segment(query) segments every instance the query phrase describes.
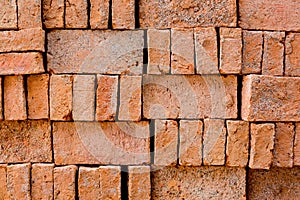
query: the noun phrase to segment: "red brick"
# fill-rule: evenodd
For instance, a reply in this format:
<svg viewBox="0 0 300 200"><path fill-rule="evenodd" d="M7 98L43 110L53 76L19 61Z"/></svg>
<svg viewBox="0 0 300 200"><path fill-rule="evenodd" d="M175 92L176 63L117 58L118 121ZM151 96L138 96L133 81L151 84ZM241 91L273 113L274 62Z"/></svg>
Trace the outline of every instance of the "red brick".
<svg viewBox="0 0 300 200"><path fill-rule="evenodd" d="M288 33L286 37L285 44L285 75L290 76L300 76L300 65L299 67L300 59L299 55L300 53L300 34L298 33Z"/></svg>
<svg viewBox="0 0 300 200"><path fill-rule="evenodd" d="M194 61L194 46L193 29L172 29L171 32L171 37L172 41L171 46L171 73L174 74L194 74L195 70Z"/></svg>
<svg viewBox="0 0 300 200"><path fill-rule="evenodd" d="M131 200L141 199L146 200L150 200L151 198L151 190L150 171L150 167L148 166L129 166L128 169L128 199Z"/></svg>
<svg viewBox="0 0 300 200"><path fill-rule="evenodd" d="M242 118L247 121L299 121L300 113L299 114L300 106L300 99L299 92L300 82L300 78L292 77L276 77L268 76L250 75L245 77L243 81L242 98Z"/></svg>
<svg viewBox="0 0 300 200"><path fill-rule="evenodd" d="M3 94L2 87L3 89L2 84L2 79L0 76L0 120L3 120L3 97L2 99L3 95L1 94Z"/></svg>
<svg viewBox="0 0 300 200"><path fill-rule="evenodd" d="M43 10L43 22L46 28L50 29L51 28L64 28L64 8L65 8L64 4L64 0L42 0Z"/></svg>
<svg viewBox="0 0 300 200"><path fill-rule="evenodd" d="M35 1L29 0L17 0L18 8L18 27L19 29L38 28L38 27L42 28L42 22L41 9L42 11L41 5L41 1L39 0L33 0Z"/></svg>
<svg viewBox="0 0 300 200"><path fill-rule="evenodd" d="M87 11L88 7L87 0L69 0L65 1L65 27L68 28L87 28L88 26L88 15Z"/></svg>
<svg viewBox="0 0 300 200"><path fill-rule="evenodd" d="M27 81L27 88L28 96L27 94L28 110L28 118L31 119L47 119L49 115L48 89L49 83L49 75L47 74L44 74L40 75L34 75L28 76Z"/></svg>
<svg viewBox="0 0 300 200"><path fill-rule="evenodd" d="M135 0L113 0L112 3L112 28L115 29L134 29L135 27Z"/></svg>
<svg viewBox="0 0 300 200"><path fill-rule="evenodd" d="M41 53L31 52L29 53L10 53L0 54L0 64L1 68L0 71L0 75L8 75L31 74L35 74L44 72L43 61L43 57Z"/></svg>
<svg viewBox="0 0 300 200"><path fill-rule="evenodd" d="M121 170L120 166L101 166L99 167L100 175L100 184L101 192L100 199L108 199L121 200Z"/></svg>
<svg viewBox="0 0 300 200"><path fill-rule="evenodd" d="M294 143L293 153L294 159L294 166L300 166L300 123L296 123L296 128Z"/></svg>
<svg viewBox="0 0 300 200"><path fill-rule="evenodd" d="M251 124L251 147L250 154L249 167L253 169L269 169L272 163L273 159L272 150L273 152L274 146L275 128L274 124L266 123L264 124Z"/></svg>
<svg viewBox="0 0 300 200"><path fill-rule="evenodd" d="M0 191L0 196L3 200L8 199L9 199L9 194L7 188L7 164L0 164L0 186L1 184Z"/></svg>
<svg viewBox="0 0 300 200"><path fill-rule="evenodd" d="M99 199L101 191L100 188L100 173L99 168L84 167L80 167L79 169L78 188L79 199L86 200L95 199L97 196Z"/></svg>
<svg viewBox="0 0 300 200"><path fill-rule="evenodd" d="M90 0L91 7L90 8L90 25L92 29L106 29L108 28L109 12L109 0Z"/></svg>
<svg viewBox="0 0 300 200"><path fill-rule="evenodd" d="M57 167L54 168L54 199L58 200L75 199L75 185L77 180L75 180L76 173L77 171L77 167L72 165L71 166Z"/></svg>
<svg viewBox="0 0 300 200"><path fill-rule="evenodd" d="M34 199L53 199L53 186L54 182L53 178L54 170L54 164L34 164L32 165L31 176L31 198Z"/></svg>
<svg viewBox="0 0 300 200"><path fill-rule="evenodd" d="M17 29L17 9L16 0L11 0L9 1L1 1L0 3L0 7L2 8L0 12L0 17L1 15L0 22L0 29Z"/></svg>

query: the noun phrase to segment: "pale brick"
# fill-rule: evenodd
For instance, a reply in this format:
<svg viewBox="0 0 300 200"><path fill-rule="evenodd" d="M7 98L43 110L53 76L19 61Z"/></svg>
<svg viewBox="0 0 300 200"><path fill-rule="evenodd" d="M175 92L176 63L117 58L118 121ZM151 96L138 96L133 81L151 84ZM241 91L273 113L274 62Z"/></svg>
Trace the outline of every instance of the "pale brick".
<svg viewBox="0 0 300 200"><path fill-rule="evenodd" d="M0 4L1 9L0 12L0 29L17 29L17 9L16 0L4 0L6 1L1 1Z"/></svg>
<svg viewBox="0 0 300 200"><path fill-rule="evenodd" d="M251 124L251 147L250 154L249 167L253 169L269 169L272 163L273 159L272 151L274 150L274 146L275 128L274 124L267 123L265 124Z"/></svg>
<svg viewBox="0 0 300 200"><path fill-rule="evenodd" d="M31 199L30 189L30 171L31 165L29 164L17 164L15 165L11 165L7 166L7 187L10 198L11 199Z"/></svg>
<svg viewBox="0 0 300 200"><path fill-rule="evenodd" d="M2 96L3 92L2 90L3 86L2 88L3 83L2 79L3 80L0 76L0 120L3 120L3 94Z"/></svg>
<svg viewBox="0 0 300 200"><path fill-rule="evenodd" d="M176 121L170 120L155 120L155 140L154 164L160 166L165 166L173 164L176 164L177 160L177 156L178 134L178 125Z"/></svg>
<svg viewBox="0 0 300 200"><path fill-rule="evenodd" d="M43 22L46 28L64 28L64 8L65 8L64 4L64 0L42 0L43 8Z"/></svg>
<svg viewBox="0 0 300 200"><path fill-rule="evenodd" d="M94 120L95 112L95 76L93 75L76 75L78 76L74 76L73 91L73 106L72 104L73 109L72 111L73 119L79 121L92 121Z"/></svg>
<svg viewBox="0 0 300 200"><path fill-rule="evenodd" d="M78 183L78 191L79 199L85 200L96 199L94 198L100 199L100 191L101 193L100 186L100 172L98 168L85 167L81 167L79 168Z"/></svg>
<svg viewBox="0 0 300 200"><path fill-rule="evenodd" d="M243 48L242 53L243 51L242 60L242 74L257 74L261 73L262 51L263 53L263 32L259 31L251 31L243 30Z"/></svg>
<svg viewBox="0 0 300 200"><path fill-rule="evenodd" d="M202 121L197 120L197 121L180 120L180 136L179 157L179 163L180 165L189 166L201 166L202 162L202 149L203 125Z"/></svg>
<svg viewBox="0 0 300 200"><path fill-rule="evenodd" d="M300 55L299 57L300 51L300 34L298 33L288 33L286 37L285 44L285 75L290 76L300 76L300 64L299 66L300 60Z"/></svg>
<svg viewBox="0 0 300 200"><path fill-rule="evenodd" d="M276 77L268 76L250 75L245 77L243 81L242 98L242 118L247 121L299 121L300 113L300 97L299 92L300 82L300 78L292 77Z"/></svg>
<svg viewBox="0 0 300 200"><path fill-rule="evenodd" d="M0 163L9 163L32 162L51 162L52 160L51 134L50 129L50 123L43 120L37 121L0 121L0 142L1 146L0 159Z"/></svg>
<svg viewBox="0 0 300 200"><path fill-rule="evenodd" d="M112 28L115 29L134 29L135 27L135 0L112 0Z"/></svg>
<svg viewBox="0 0 300 200"><path fill-rule="evenodd" d="M43 1L39 0L17 0L18 8L18 29L39 28L37 27L42 28L41 3Z"/></svg>
<svg viewBox="0 0 300 200"><path fill-rule="evenodd" d="M141 100L142 78L141 76L140 76L121 76L120 81L120 99L119 114L118 119L120 120L139 121L141 118L141 109L142 105Z"/></svg>
<svg viewBox="0 0 300 200"><path fill-rule="evenodd" d="M148 166L129 166L128 169L128 199L131 200L141 199L146 200L150 200L151 198L151 190L150 171L150 167Z"/></svg>
<svg viewBox="0 0 300 200"><path fill-rule="evenodd" d="M1 184L0 191L0 199L2 200L9 199L9 194L7 188L7 164L0 164L0 186Z"/></svg>
<svg viewBox="0 0 300 200"><path fill-rule="evenodd" d="M49 75L47 74L44 74L40 75L32 75L27 77L27 89L28 95L27 93L28 113L28 118L31 119L47 119L49 115L49 108L48 93L49 79Z"/></svg>
<svg viewBox="0 0 300 200"><path fill-rule="evenodd" d="M239 167L243 167L247 166L248 162L249 137L249 123L244 121L240 121L228 120L227 122L226 120L227 134L226 156L226 165L231 166Z"/></svg>
<svg viewBox="0 0 300 200"><path fill-rule="evenodd" d="M92 29L106 29L108 28L109 12L109 0L90 0L91 7L90 8L90 25Z"/></svg>
<svg viewBox="0 0 300 200"><path fill-rule="evenodd" d="M145 75L143 79L143 113L145 118L150 119L175 119L180 118L191 119L208 118L206 117L219 118L237 118L237 78L234 76L229 76L225 77L221 76L201 76L197 75L191 76L185 76L165 75L163 76Z"/></svg>
<svg viewBox="0 0 300 200"><path fill-rule="evenodd" d="M131 122L93 122L53 122L53 137L54 157L56 165L75 164L102 164L125 165L129 165L146 164L150 162L149 135L150 137L149 128L149 122L139 122L135 123Z"/></svg>
<svg viewBox="0 0 300 200"><path fill-rule="evenodd" d="M48 70L54 73L88 73L111 74L142 74L143 66L144 30L130 31L90 30L57 30L51 32L47 35L48 41Z"/></svg>
<svg viewBox="0 0 300 200"><path fill-rule="evenodd" d="M97 75L97 83L98 81L97 87L96 102L96 120L101 121L114 121L116 117L117 106L118 84L118 76Z"/></svg>
<svg viewBox="0 0 300 200"><path fill-rule="evenodd" d="M67 75L52 75L50 78L50 119L53 120L63 120L67 121L72 119L72 92L73 80L73 76Z"/></svg>
<svg viewBox="0 0 300 200"><path fill-rule="evenodd" d="M220 28L220 73L223 74L237 74L241 73L242 63L242 30L239 28Z"/></svg>
<svg viewBox="0 0 300 200"><path fill-rule="evenodd" d="M217 40L217 36L215 28L211 27L209 28L195 28L194 31L195 46L196 66L196 70L197 74L217 74L219 73L218 66L218 51Z"/></svg>
<svg viewBox="0 0 300 200"><path fill-rule="evenodd" d="M57 167L54 168L54 199L58 200L75 199L75 185L77 180L75 179L77 171L77 167L72 165L71 166Z"/></svg>
<svg viewBox="0 0 300 200"><path fill-rule="evenodd" d="M99 167L100 177L100 186L101 190L100 199L108 199L121 200L121 167L119 166L101 166Z"/></svg>
<svg viewBox="0 0 300 200"><path fill-rule="evenodd" d="M33 52L29 52L31 53L10 53L0 54L0 64L1 68L0 71L0 75L8 75L31 74L35 74L44 72L43 59L43 57L41 53Z"/></svg>
<svg viewBox="0 0 300 200"><path fill-rule="evenodd" d="M170 71L170 43L171 45L170 31L168 30L164 30L150 29L147 31L148 45L148 62L147 73L150 74L168 74Z"/></svg>
<svg viewBox="0 0 300 200"><path fill-rule="evenodd" d="M54 182L53 178L54 170L54 164L34 164L32 165L31 176L31 198L34 199L53 199L53 190Z"/></svg>
<svg viewBox="0 0 300 200"><path fill-rule="evenodd" d="M194 61L194 46L193 29L172 29L171 32L171 41L172 39L171 48L171 73L174 74L194 74L195 70Z"/></svg>
<svg viewBox="0 0 300 200"><path fill-rule="evenodd" d="M26 105L26 101L24 85L24 77L22 76L6 76L4 79L4 111L5 119L8 120L24 120L27 118Z"/></svg>
<svg viewBox="0 0 300 200"><path fill-rule="evenodd" d="M300 166L300 123L296 123L296 128L294 143L293 151L294 161L294 166Z"/></svg>
<svg viewBox="0 0 300 200"><path fill-rule="evenodd" d="M88 7L87 0L68 0L66 1L65 2L65 28L87 28L88 26L88 15L87 11Z"/></svg>

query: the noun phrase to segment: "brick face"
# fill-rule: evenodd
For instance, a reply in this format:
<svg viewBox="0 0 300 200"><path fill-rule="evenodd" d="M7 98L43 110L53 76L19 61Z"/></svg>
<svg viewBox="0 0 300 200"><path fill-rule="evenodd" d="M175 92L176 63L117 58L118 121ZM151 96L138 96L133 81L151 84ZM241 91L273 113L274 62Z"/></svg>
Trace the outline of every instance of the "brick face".
<svg viewBox="0 0 300 200"><path fill-rule="evenodd" d="M100 195L101 199L112 199L121 200L121 167L119 166L102 166L99 168L100 174L100 183L101 193Z"/></svg>
<svg viewBox="0 0 300 200"><path fill-rule="evenodd" d="M0 12L0 17L1 15L0 22L0 29L17 29L17 7L16 0L13 0L9 1L1 1L0 6L2 8Z"/></svg>
<svg viewBox="0 0 300 200"><path fill-rule="evenodd" d="M108 28L109 12L109 0L90 0L91 7L90 8L90 25L92 29L106 29Z"/></svg>
<svg viewBox="0 0 300 200"><path fill-rule="evenodd" d="M31 195L32 199L53 199L53 190L54 184L53 186L54 180L53 181L54 171L54 164L34 164L32 165L31 174Z"/></svg>
<svg viewBox="0 0 300 200"><path fill-rule="evenodd" d="M141 199L146 200L150 200L151 198L151 188L150 167L148 166L129 166L128 169L128 199L130 200Z"/></svg>
<svg viewBox="0 0 300 200"><path fill-rule="evenodd" d="M54 170L54 199L60 200L71 199L75 199L75 189L76 181L75 177L77 172L77 167L73 165L69 165L71 166L55 167Z"/></svg>
<svg viewBox="0 0 300 200"><path fill-rule="evenodd" d="M63 28L64 26L64 11L65 7L64 4L64 0L44 0L42 1L43 5L43 24L44 24L46 28Z"/></svg>
<svg viewBox="0 0 300 200"><path fill-rule="evenodd" d="M98 168L85 167L81 167L79 168L78 187L78 194L80 199L87 200L92 199L98 197L99 199L101 191L100 188L100 172Z"/></svg>
<svg viewBox="0 0 300 200"><path fill-rule="evenodd" d="M88 16L87 9L88 3L87 5L87 0L67 0L69 1L65 1L65 27L68 28L87 28L88 24Z"/></svg>
<svg viewBox="0 0 300 200"><path fill-rule="evenodd" d="M300 34L298 33L288 33L286 37L285 46L285 70L285 75L290 76L300 76L300 67L298 64L300 61L300 57L298 56L300 52Z"/></svg>
<svg viewBox="0 0 300 200"><path fill-rule="evenodd" d="M133 0L113 0L112 3L112 28L115 29L134 29L135 27L135 1Z"/></svg>
<svg viewBox="0 0 300 200"><path fill-rule="evenodd" d="M293 154L294 158L294 166L300 166L300 123L296 123L295 134L294 145L293 150L294 156Z"/></svg>
<svg viewBox="0 0 300 200"><path fill-rule="evenodd" d="M0 195L2 199L9 199L9 195L7 187L7 164L0 164L0 186L1 184L0 191Z"/></svg>
<svg viewBox="0 0 300 200"><path fill-rule="evenodd" d="M41 0L19 0L17 1L18 5L18 28L21 29L34 28L38 28L38 27L42 28L42 23L41 8L42 10Z"/></svg>

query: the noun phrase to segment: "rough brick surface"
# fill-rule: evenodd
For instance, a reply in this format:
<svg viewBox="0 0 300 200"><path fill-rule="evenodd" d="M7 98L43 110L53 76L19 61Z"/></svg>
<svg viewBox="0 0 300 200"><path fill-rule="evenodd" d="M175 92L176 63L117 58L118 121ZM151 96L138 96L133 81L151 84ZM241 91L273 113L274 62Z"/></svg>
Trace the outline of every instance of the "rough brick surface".
<svg viewBox="0 0 300 200"><path fill-rule="evenodd" d="M109 12L109 0L90 0L91 7L90 8L90 25L92 29L106 29L108 28Z"/></svg>
<svg viewBox="0 0 300 200"><path fill-rule="evenodd" d="M36 28L42 28L42 24L41 7L42 1L40 0L17 0L18 8L18 27L19 29Z"/></svg>
<svg viewBox="0 0 300 200"><path fill-rule="evenodd" d="M78 191L79 199L86 200L94 199L96 198L100 198L100 191L101 193L100 186L100 173L98 168L85 167L81 167L79 168L78 183Z"/></svg>
<svg viewBox="0 0 300 200"><path fill-rule="evenodd" d="M293 153L294 159L294 166L300 166L300 123L296 123L296 128L294 143Z"/></svg>
<svg viewBox="0 0 300 200"><path fill-rule="evenodd" d="M43 22L46 28L63 28L64 26L64 0L42 0L43 6Z"/></svg>
<svg viewBox="0 0 300 200"><path fill-rule="evenodd" d="M150 200L151 198L151 188L150 171L150 167L148 166L129 166L128 169L128 199L131 200L141 199L146 200Z"/></svg>
<svg viewBox="0 0 300 200"><path fill-rule="evenodd" d="M0 7L2 8L0 12L0 29L17 29L17 9L16 0L12 0L8 1L1 1L0 3Z"/></svg>
<svg viewBox="0 0 300 200"><path fill-rule="evenodd" d="M3 86L2 80L3 80L0 76L0 120L3 120L4 115L3 112L3 94L2 96L3 92L3 88L2 90L3 87L2 84Z"/></svg>
<svg viewBox="0 0 300 200"><path fill-rule="evenodd" d="M53 178L54 170L54 164L34 164L32 165L31 176L31 198L34 199L53 199L53 187L54 182Z"/></svg>
<svg viewBox="0 0 300 200"><path fill-rule="evenodd" d="M88 26L88 14L87 9L88 3L87 5L87 0L68 0L66 1L65 2L65 27L68 28L87 28Z"/></svg>
<svg viewBox="0 0 300 200"><path fill-rule="evenodd" d="M288 33L286 37L285 46L285 70L285 75L292 76L300 76L300 65L299 67L300 59L299 55L300 53L300 34L298 33Z"/></svg>
<svg viewBox="0 0 300 200"><path fill-rule="evenodd" d="M0 186L1 184L0 191L0 196L3 200L8 199L9 199L9 194L7 188L7 164L0 164Z"/></svg>
<svg viewBox="0 0 300 200"><path fill-rule="evenodd" d="M54 199L60 200L71 199L75 199L75 183L77 180L75 179L77 168L78 167L74 166L70 165L72 166L56 167L54 169Z"/></svg>
<svg viewBox="0 0 300 200"><path fill-rule="evenodd" d="M101 192L100 199L110 199L121 200L121 167L119 166L101 166L99 167L100 175L100 184Z"/></svg>
<svg viewBox="0 0 300 200"><path fill-rule="evenodd" d="M135 0L113 0L112 3L112 28L115 29L134 29L135 27Z"/></svg>

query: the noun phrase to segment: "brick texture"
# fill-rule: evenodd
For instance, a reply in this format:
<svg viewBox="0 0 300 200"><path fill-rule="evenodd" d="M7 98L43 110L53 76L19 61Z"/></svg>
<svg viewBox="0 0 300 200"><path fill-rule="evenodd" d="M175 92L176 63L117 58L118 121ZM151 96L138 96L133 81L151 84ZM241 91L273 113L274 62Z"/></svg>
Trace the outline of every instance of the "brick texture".
<svg viewBox="0 0 300 200"><path fill-rule="evenodd" d="M69 1L65 1L65 27L68 28L87 28L88 24L87 2L87 1L88 0L67 0Z"/></svg>
<svg viewBox="0 0 300 200"><path fill-rule="evenodd" d="M0 6L2 8L0 12L0 17L1 15L0 22L0 29L17 29L17 7L16 0L13 0L9 1L1 1Z"/></svg>
<svg viewBox="0 0 300 200"><path fill-rule="evenodd" d="M146 200L150 200L151 198L151 194L150 171L150 167L148 166L129 166L128 169L128 199L130 200L141 199Z"/></svg>
<svg viewBox="0 0 300 200"><path fill-rule="evenodd" d="M19 29L36 28L42 28L42 18L41 14L42 6L42 1L40 0L17 0L18 8L18 27Z"/></svg>
<svg viewBox="0 0 300 200"><path fill-rule="evenodd" d="M75 189L76 181L75 177L77 172L77 167L73 165L69 165L71 166L55 167L54 170L54 199L60 200L71 199L75 199Z"/></svg>
<svg viewBox="0 0 300 200"><path fill-rule="evenodd" d="M108 28L109 12L109 0L90 0L91 7L90 8L90 25L92 29L106 29Z"/></svg>
<svg viewBox="0 0 300 200"><path fill-rule="evenodd" d="M31 174L31 195L32 199L53 199L53 195L54 179L53 180L54 174L54 164L34 164L32 165Z"/></svg>
<svg viewBox="0 0 300 200"><path fill-rule="evenodd" d="M0 191L0 195L3 200L5 199L9 199L9 195L7 187L7 164L0 164L0 186L1 184Z"/></svg>
<svg viewBox="0 0 300 200"><path fill-rule="evenodd" d="M296 130L295 134L294 145L293 151L294 155L293 154L294 158L294 166L300 166L300 123L296 123L296 127L295 131Z"/></svg>
<svg viewBox="0 0 300 200"><path fill-rule="evenodd" d="M120 166L102 166L99 168L100 174L100 180L101 196L100 194L101 199L112 199L121 200L121 170Z"/></svg>
<svg viewBox="0 0 300 200"><path fill-rule="evenodd" d="M300 67L298 64L300 61L299 52L300 54L300 34L298 33L288 33L286 37L285 46L285 52L286 56L285 63L285 75L290 76L300 76Z"/></svg>
<svg viewBox="0 0 300 200"><path fill-rule="evenodd" d="M43 23L45 26L45 27L50 29L53 28L63 28L64 26L64 11L65 7L64 4L64 0L42 0L43 6Z"/></svg>
<svg viewBox="0 0 300 200"><path fill-rule="evenodd" d="M134 29L135 27L135 1L133 0L113 0L112 3L112 28L115 29Z"/></svg>
<svg viewBox="0 0 300 200"><path fill-rule="evenodd" d="M79 198L83 200L87 200L100 197L101 190L100 189L100 172L98 168L85 167L81 167L79 168L78 187Z"/></svg>

